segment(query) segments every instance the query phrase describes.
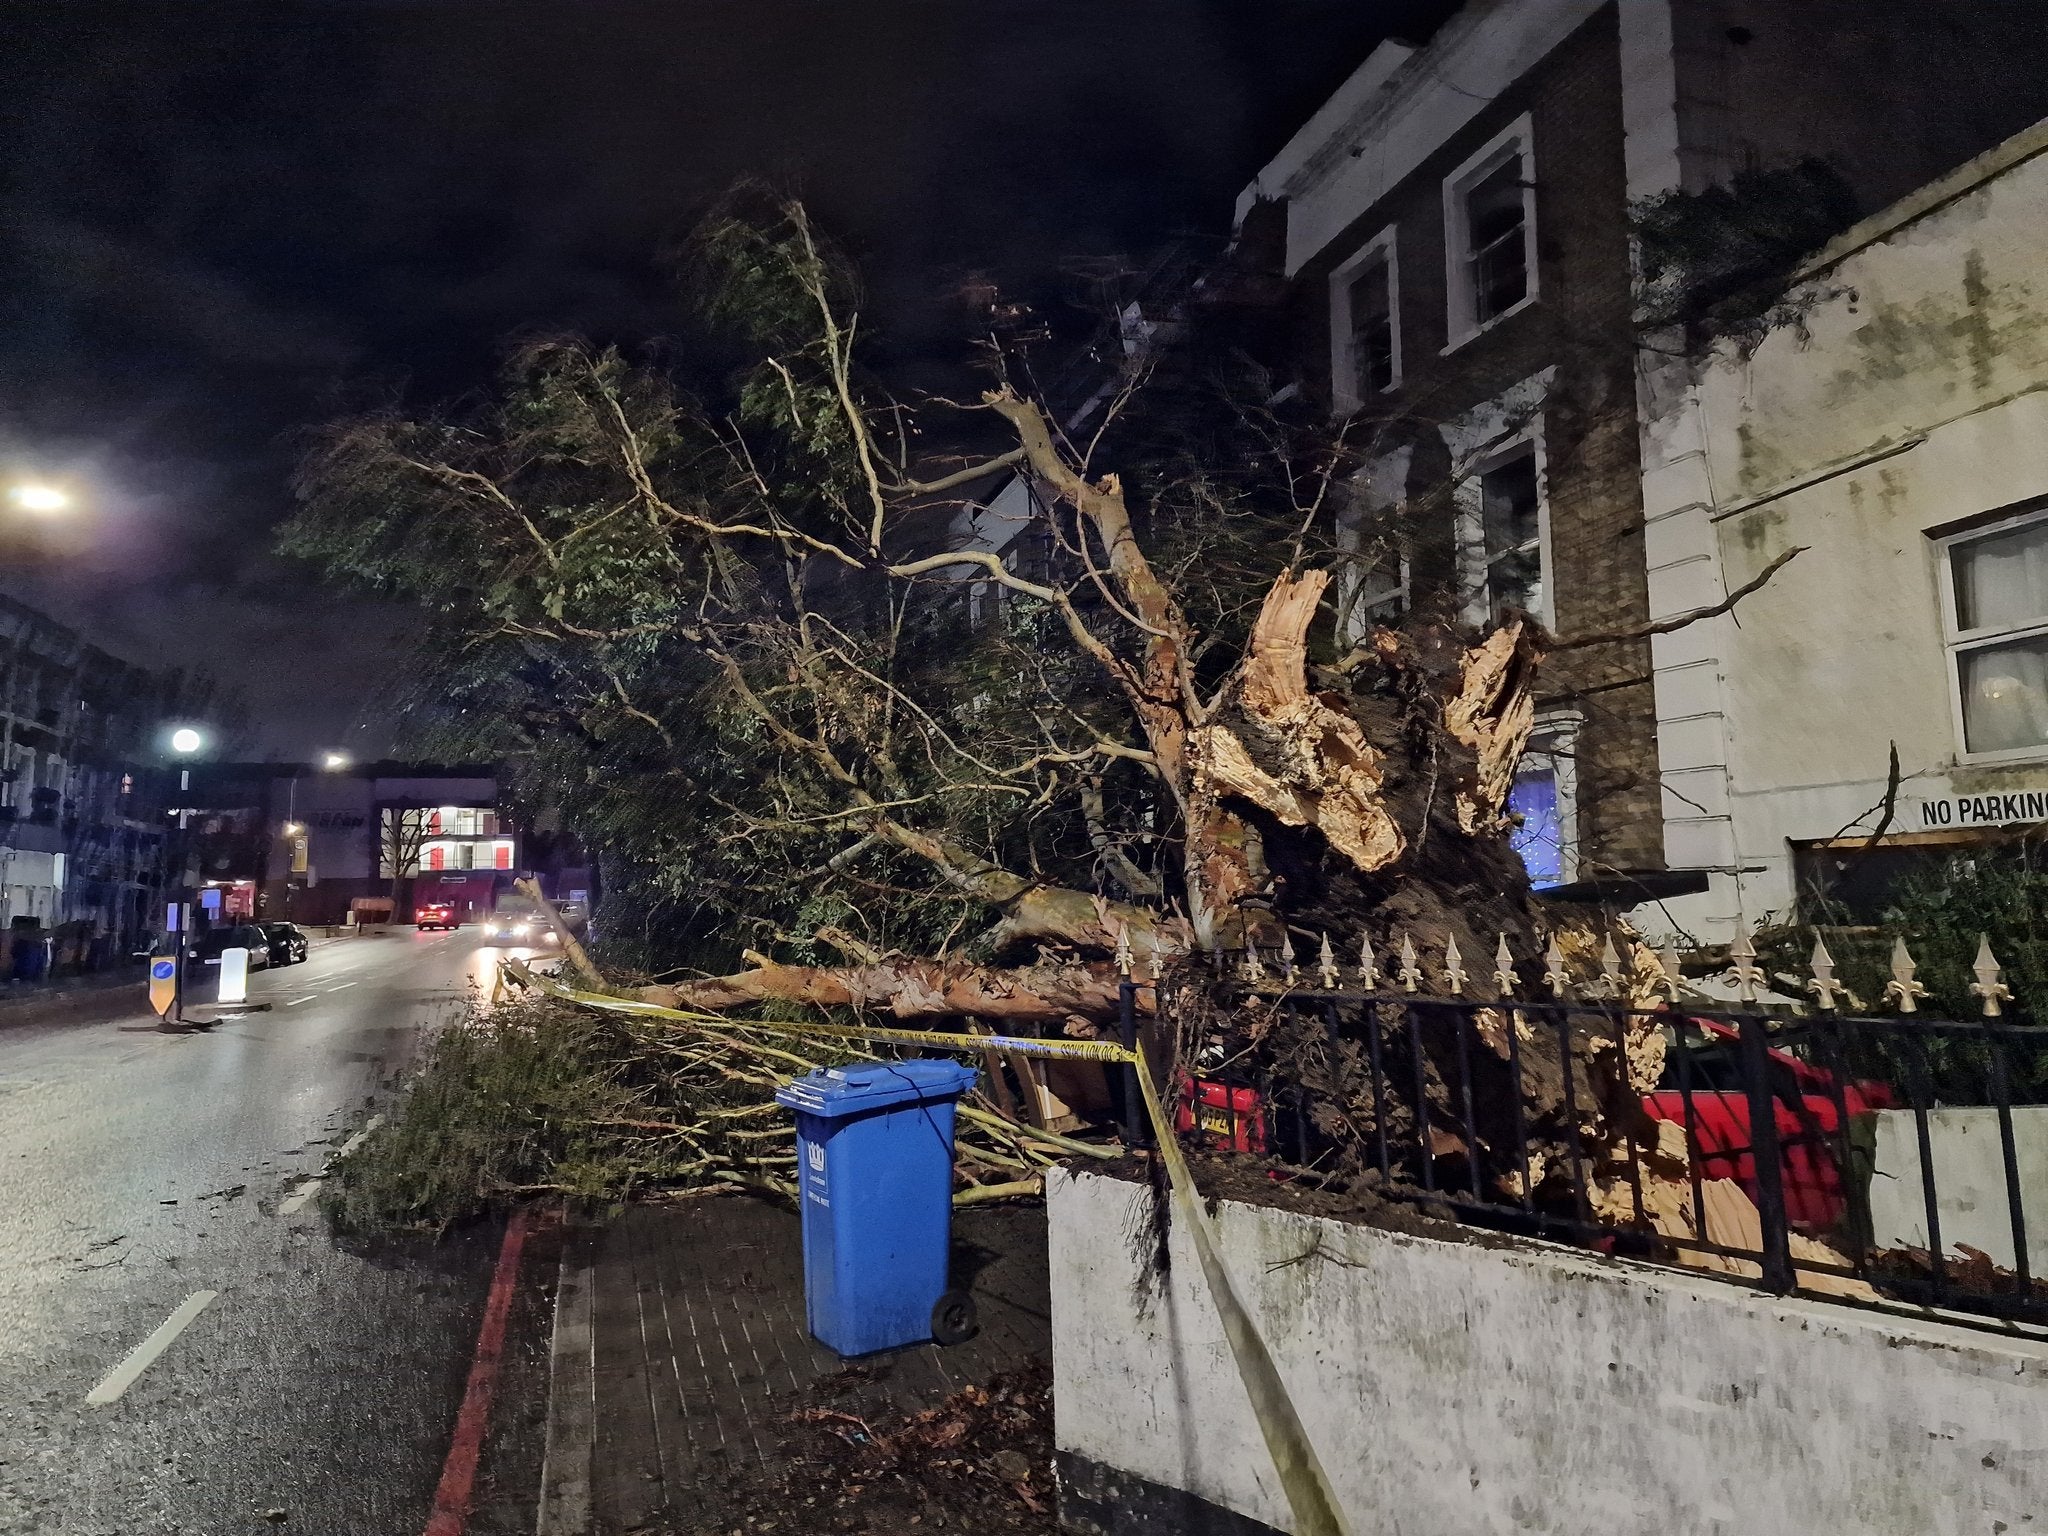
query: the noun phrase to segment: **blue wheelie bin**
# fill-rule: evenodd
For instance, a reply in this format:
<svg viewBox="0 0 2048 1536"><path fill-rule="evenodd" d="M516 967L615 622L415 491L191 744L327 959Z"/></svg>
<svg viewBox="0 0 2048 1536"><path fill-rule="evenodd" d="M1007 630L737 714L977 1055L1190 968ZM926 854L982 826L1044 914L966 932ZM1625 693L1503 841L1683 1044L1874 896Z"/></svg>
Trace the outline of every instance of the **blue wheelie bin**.
<svg viewBox="0 0 2048 1536"><path fill-rule="evenodd" d="M976 1082L976 1070L948 1060L920 1059L819 1069L777 1091L777 1100L796 1111L808 1327L817 1341L844 1357L932 1341L956 1343L973 1332L972 1306L964 1294L948 1290L954 1115L957 1100Z"/></svg>

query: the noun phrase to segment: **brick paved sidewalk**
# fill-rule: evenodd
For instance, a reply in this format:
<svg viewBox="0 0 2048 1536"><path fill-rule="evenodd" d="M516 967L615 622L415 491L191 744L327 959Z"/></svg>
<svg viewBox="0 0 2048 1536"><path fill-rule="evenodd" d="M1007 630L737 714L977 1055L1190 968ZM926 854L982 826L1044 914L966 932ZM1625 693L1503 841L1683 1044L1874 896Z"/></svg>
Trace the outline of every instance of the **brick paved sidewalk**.
<svg viewBox="0 0 2048 1536"><path fill-rule="evenodd" d="M632 1206L604 1229L573 1234L563 1263L554 1348L554 1386L540 1536L660 1528L669 1516L699 1522L716 1490L749 1464L778 1461L785 1416L810 1393L821 1403L872 1421L935 1406L960 1388L1050 1354L1044 1211L1020 1206L963 1211L954 1222L953 1282L973 1290L981 1319L978 1337L957 1347L922 1346L846 1363L810 1339L805 1328L799 1220L795 1214L760 1200L728 1197L670 1206Z"/></svg>

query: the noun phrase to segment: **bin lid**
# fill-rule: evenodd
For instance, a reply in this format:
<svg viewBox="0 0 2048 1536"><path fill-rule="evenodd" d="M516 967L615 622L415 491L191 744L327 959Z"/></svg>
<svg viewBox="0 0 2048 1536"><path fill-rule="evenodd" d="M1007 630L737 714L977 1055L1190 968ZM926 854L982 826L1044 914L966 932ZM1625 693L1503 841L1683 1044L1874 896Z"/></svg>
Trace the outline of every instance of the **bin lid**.
<svg viewBox="0 0 2048 1536"><path fill-rule="evenodd" d="M894 1062L862 1063L816 1070L776 1091L778 1103L817 1116L830 1118L868 1112L895 1104L959 1096L972 1087L979 1075L976 1069L946 1059L918 1059Z"/></svg>

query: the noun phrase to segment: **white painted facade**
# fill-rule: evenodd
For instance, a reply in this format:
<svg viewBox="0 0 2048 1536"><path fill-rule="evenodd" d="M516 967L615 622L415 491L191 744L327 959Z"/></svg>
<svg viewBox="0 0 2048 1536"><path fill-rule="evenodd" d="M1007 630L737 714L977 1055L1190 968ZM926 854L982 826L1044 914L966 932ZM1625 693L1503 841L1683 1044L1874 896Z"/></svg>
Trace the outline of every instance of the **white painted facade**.
<svg viewBox="0 0 2048 1536"><path fill-rule="evenodd" d="M2034 1531L2048 1507L2048 1345L1816 1301L1770 1297L1726 1284L1531 1243L1492 1247L1419 1238L1226 1200L1215 1207L1220 1247L1354 1529L1434 1536L1495 1532L1664 1532L1714 1536ZM1286 1531L1290 1517L1184 1227L1173 1225L1167 1274L1150 1271L1149 1187L1085 1172L1048 1172L1056 1448L1070 1477L1082 1461Z"/></svg>
<svg viewBox="0 0 2048 1536"><path fill-rule="evenodd" d="M1641 914L1652 929L1674 926L1708 941L1795 904L1794 845L1876 828L1895 742L1903 781L1891 832L1922 835L1951 800L1973 821L2010 820L1988 796L2048 789L2048 748L1986 726L1991 710L2020 711L2043 684L2024 658L1993 668L1958 643L1952 545L2048 512L2048 207L2048 124L2022 134L1846 233L1811 263L1792 292L1805 314L1745 354L1729 345L1701 363L1648 354L1641 382L1646 548L1653 618L1715 604L1792 546L1805 550L1730 616L1657 638L1653 650L1667 858L1673 867L1712 870L1710 890Z"/></svg>

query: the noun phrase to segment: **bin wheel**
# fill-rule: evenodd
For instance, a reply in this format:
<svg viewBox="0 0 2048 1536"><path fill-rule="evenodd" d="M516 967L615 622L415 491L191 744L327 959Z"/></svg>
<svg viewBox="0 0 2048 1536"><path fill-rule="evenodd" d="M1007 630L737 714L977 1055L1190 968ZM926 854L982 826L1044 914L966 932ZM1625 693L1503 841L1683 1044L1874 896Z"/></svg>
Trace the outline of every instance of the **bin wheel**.
<svg viewBox="0 0 2048 1536"><path fill-rule="evenodd" d="M935 1342L943 1346L959 1345L973 1338L978 1330L977 1308L973 1298L966 1290L945 1291L934 1306L931 1323L931 1335Z"/></svg>

